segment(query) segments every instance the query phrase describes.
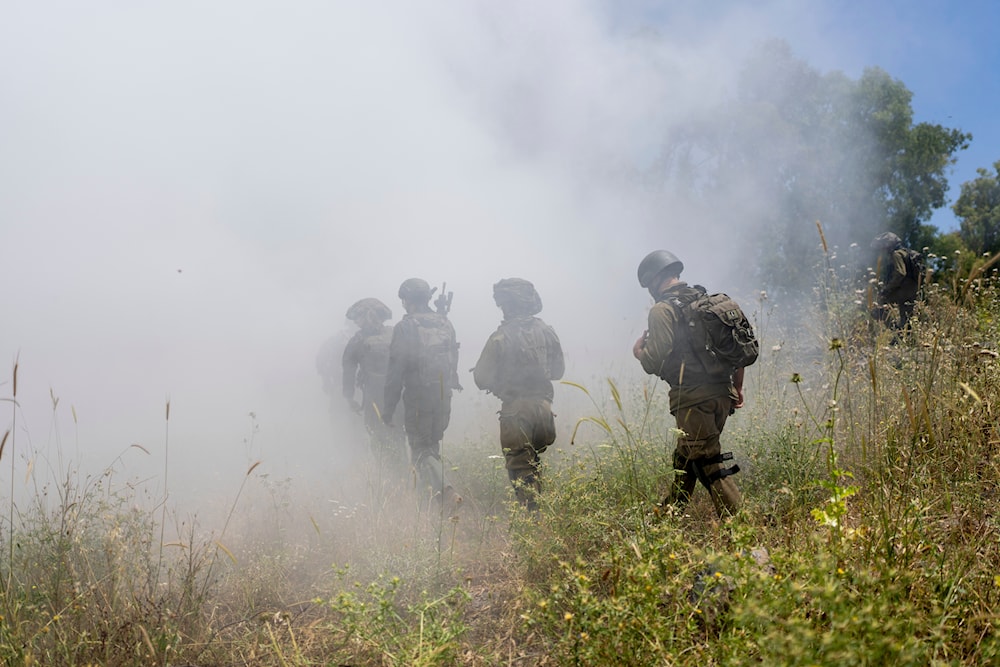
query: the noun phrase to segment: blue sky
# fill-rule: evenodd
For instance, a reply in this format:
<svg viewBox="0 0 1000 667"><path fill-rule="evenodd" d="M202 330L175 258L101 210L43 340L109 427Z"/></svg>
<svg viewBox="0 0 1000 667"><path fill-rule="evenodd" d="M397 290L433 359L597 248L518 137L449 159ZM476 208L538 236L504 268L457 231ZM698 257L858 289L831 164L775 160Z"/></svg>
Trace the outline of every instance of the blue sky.
<svg viewBox="0 0 1000 667"><path fill-rule="evenodd" d="M961 152L950 176L950 204L959 196L961 183L977 178L976 168L985 168L994 175L993 163L1000 160L1000 41L996 32L1000 27L1000 3L987 0L882 0L871 2L844 0L802 1L794 4L806 15L811 15L810 28L800 33L794 24L780 28L795 51L816 67L823 70L841 70L856 78L865 67L877 66L903 82L913 94L914 122L930 122L973 134L969 148ZM932 222L944 231L958 226L949 206L935 214Z"/></svg>
<svg viewBox="0 0 1000 667"><path fill-rule="evenodd" d="M915 122L925 121L963 130L974 135L969 148L961 152L950 178L952 203L959 196L961 183L977 178L976 169L983 168L995 175L993 164L1000 159L1000 39L996 36L1000 22L1000 3L983 0L961 0L952 2L916 0L868 3L844 2L831 3L839 15L830 28L845 35L847 43L856 42L870 65L877 65L904 82L913 93ZM958 224L949 208L935 214L933 221L942 230L954 229Z"/></svg>

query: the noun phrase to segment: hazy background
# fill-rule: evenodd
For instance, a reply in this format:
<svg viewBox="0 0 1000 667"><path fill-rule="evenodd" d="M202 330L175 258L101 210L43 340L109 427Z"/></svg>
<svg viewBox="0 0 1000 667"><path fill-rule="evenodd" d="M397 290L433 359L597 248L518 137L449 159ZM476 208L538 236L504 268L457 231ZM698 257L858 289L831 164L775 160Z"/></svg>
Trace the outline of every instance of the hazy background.
<svg viewBox="0 0 1000 667"><path fill-rule="evenodd" d="M197 491L202 485L239 478L250 461L261 459L271 474L334 479L343 472L334 453L343 431L334 431L313 362L323 340L345 330L344 310L358 298L375 295L401 316L396 290L403 279L416 275L455 292L452 316L462 347L462 382L445 446L495 432L495 401L477 391L468 372L499 317L490 292L498 279L517 275L534 281L567 353L567 379L593 385L607 375L624 382L642 375L629 350L644 327L649 298L635 281L636 264L650 249L669 247L686 262L686 279L746 296L755 288L740 281L740 246L731 242L740 214L721 225L697 220L629 175L655 158L659 141L673 126L724 100L747 52L765 38L783 36L810 65L857 75L865 65L880 65L915 91L915 121L945 122L980 135L966 123L921 115L921 89L894 68L884 30L859 43L849 8L838 2L671 3L613 2L241 2L0 2L0 314L0 396L12 396L11 372L18 359L17 407L0 405L15 436L15 458L34 450L99 470L135 442L151 453L128 452L129 473L159 475L168 441L172 489ZM564 437L579 414L567 387L559 387L555 404ZM745 201L746 210L766 208L767 202Z"/></svg>

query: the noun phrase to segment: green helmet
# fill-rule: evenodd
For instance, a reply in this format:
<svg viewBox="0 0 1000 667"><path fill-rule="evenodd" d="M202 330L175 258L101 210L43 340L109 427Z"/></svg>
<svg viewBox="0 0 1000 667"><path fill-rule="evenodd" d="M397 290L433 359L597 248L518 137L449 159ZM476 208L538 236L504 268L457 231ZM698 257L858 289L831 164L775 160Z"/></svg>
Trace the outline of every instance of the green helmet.
<svg viewBox="0 0 1000 667"><path fill-rule="evenodd" d="M377 298L364 298L353 304L346 312L346 317L351 320L357 322L363 319L365 316L370 314L378 319L378 321L384 321L390 319L392 315L391 309Z"/></svg>
<svg viewBox="0 0 1000 667"><path fill-rule="evenodd" d="M660 273L669 268L676 270L678 276L683 270L683 263L671 252L664 250L657 250L648 254L640 263L637 273L640 286L644 288L649 288Z"/></svg>
<svg viewBox="0 0 1000 667"><path fill-rule="evenodd" d="M874 248L893 250L902 246L902 241L899 236L891 232L886 232L876 237L871 243L871 247Z"/></svg>
<svg viewBox="0 0 1000 667"><path fill-rule="evenodd" d="M432 292L430 286L425 280L417 278L411 278L404 281L400 286L398 294L399 298L403 300L415 302L427 302L431 298Z"/></svg>
<svg viewBox="0 0 1000 667"><path fill-rule="evenodd" d="M520 278L508 278L498 281L493 287L494 300L498 306L506 311L512 311L526 315L534 315L542 311L542 304L539 294L531 282Z"/></svg>

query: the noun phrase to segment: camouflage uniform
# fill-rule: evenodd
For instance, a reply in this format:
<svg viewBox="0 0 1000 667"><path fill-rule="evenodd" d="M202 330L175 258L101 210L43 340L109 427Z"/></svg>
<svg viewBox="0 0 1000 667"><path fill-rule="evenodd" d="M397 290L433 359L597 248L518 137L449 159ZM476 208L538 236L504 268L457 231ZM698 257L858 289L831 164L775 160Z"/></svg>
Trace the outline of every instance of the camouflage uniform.
<svg viewBox="0 0 1000 667"><path fill-rule="evenodd" d="M499 415L501 448L505 456L508 475L519 501L530 510L537 507L535 496L540 489L539 474L539 455L555 441L556 433L551 404L554 396L552 382L561 378L564 371L564 360L560 341L552 328L534 315L541 311L541 301L530 282L519 279L504 279L494 286L495 299L504 312L504 319L495 333L490 336L473 371L476 386L501 398L501 409Z"/></svg>
<svg viewBox="0 0 1000 667"><path fill-rule="evenodd" d="M682 433L678 435L673 460L675 473L666 502L682 505L687 503L699 480L709 491L718 516L736 513L742 505L741 495L731 475L739 470L738 466L727 466L725 462L732 458L731 454L722 455L720 437L729 416L733 413L740 398L734 386L732 374L721 375L707 373L704 365L698 358L688 336L685 317L678 304L688 304L702 293L683 282L677 281L653 295L657 301L648 315L648 332L636 355L645 371L669 382L669 409ZM658 289L656 281L646 279L651 293Z"/></svg>
<svg viewBox="0 0 1000 667"><path fill-rule="evenodd" d="M419 299L420 303L411 304L406 315L395 326L392 333L383 414L383 420L389 422L400 400L404 406L404 424L412 461L422 482L430 487L439 499L458 498L445 478L440 453L440 444L450 420L451 398L454 389L461 389L457 376L458 348L454 328L445 315L432 311L427 304L431 294L428 286L425 299ZM426 283L420 280L420 295ZM417 278L404 282L404 287ZM401 286L401 299L405 292Z"/></svg>
<svg viewBox="0 0 1000 667"><path fill-rule="evenodd" d="M348 316L361 326L345 347L342 357L342 394L355 411L363 413L365 426L371 438L371 443L375 453L384 464L395 465L402 457L402 439L399 430L385 424L381 420L389 358L392 329L384 324L384 320L391 318L391 311L377 299L365 299L353 305L348 311ZM359 388L363 399L359 405L354 397Z"/></svg>

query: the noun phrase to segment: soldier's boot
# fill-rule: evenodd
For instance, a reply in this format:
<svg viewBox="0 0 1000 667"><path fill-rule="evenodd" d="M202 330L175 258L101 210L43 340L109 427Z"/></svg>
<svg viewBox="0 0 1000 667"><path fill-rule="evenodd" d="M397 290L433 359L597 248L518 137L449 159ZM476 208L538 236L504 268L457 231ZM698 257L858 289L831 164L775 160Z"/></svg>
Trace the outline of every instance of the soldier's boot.
<svg viewBox="0 0 1000 667"><path fill-rule="evenodd" d="M731 476L736 474L740 469L737 464L727 465L733 458L732 453L725 453L714 457L701 459L694 463L698 470L698 478L708 490L718 516L723 519L738 513L742 506L742 498L739 490Z"/></svg>
<svg viewBox="0 0 1000 667"><path fill-rule="evenodd" d="M530 512L538 512L537 496L541 493L541 485L537 472L513 471L508 470L508 474L515 492L515 497L522 506Z"/></svg>

